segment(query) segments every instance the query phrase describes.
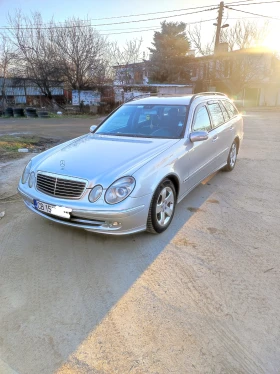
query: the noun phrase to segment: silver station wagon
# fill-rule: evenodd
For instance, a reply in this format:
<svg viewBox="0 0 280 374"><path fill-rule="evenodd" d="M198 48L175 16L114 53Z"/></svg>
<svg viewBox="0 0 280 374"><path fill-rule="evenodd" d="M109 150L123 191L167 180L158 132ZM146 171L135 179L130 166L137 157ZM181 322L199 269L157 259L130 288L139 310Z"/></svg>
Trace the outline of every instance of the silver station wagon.
<svg viewBox="0 0 280 374"><path fill-rule="evenodd" d="M113 112L98 126L92 126L88 134L59 145L36 156L27 164L19 183L18 190L28 208L43 217L62 224L104 234L129 234L146 230L153 233L161 233L167 229L173 218L176 205L196 186L208 176L219 169L230 171L234 168L243 135L243 121L235 106L224 94L207 92L193 95L179 96L138 98L126 103Z"/></svg>

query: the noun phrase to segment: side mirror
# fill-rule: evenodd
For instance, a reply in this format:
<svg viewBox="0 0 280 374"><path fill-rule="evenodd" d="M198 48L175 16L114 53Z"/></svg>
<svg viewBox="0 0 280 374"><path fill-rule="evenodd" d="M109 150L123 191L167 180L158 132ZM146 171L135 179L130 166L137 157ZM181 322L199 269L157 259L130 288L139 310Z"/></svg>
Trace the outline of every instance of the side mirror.
<svg viewBox="0 0 280 374"><path fill-rule="evenodd" d="M90 127L90 132L93 133L96 129L98 126L97 125L93 125L91 126Z"/></svg>
<svg viewBox="0 0 280 374"><path fill-rule="evenodd" d="M192 142L203 141L208 139L208 132L204 131L197 131L190 134L190 141Z"/></svg>

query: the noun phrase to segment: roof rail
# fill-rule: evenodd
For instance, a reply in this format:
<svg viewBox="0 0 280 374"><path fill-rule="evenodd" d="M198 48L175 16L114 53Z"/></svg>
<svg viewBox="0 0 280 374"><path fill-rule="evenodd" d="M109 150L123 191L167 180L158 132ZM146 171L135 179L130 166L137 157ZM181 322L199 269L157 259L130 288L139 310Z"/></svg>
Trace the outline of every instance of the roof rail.
<svg viewBox="0 0 280 374"><path fill-rule="evenodd" d="M207 95L216 96L214 95L221 96L227 96L226 94L219 92L200 92L196 94L194 94L193 99L198 96L204 95L203 96Z"/></svg>
<svg viewBox="0 0 280 374"><path fill-rule="evenodd" d="M191 99L190 101L190 105L194 99L195 100L198 97L203 96L207 96L207 95L211 96L215 96L215 95L219 96L223 96L227 97L227 95L223 93L219 92L199 92L201 93L194 94Z"/></svg>
<svg viewBox="0 0 280 374"><path fill-rule="evenodd" d="M180 94L174 93L176 94L162 93L146 93L148 94L144 94L133 97L124 102L125 103L126 103L139 99L147 97L175 97L173 96L179 97L190 96L193 94Z"/></svg>

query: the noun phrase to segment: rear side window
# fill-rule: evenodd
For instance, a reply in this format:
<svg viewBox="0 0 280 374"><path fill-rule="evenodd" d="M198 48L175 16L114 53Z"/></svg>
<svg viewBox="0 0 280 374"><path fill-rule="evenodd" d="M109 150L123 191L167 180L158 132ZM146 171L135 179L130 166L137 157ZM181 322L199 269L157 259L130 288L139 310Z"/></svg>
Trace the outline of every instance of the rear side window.
<svg viewBox="0 0 280 374"><path fill-rule="evenodd" d="M229 121L230 117L228 113L223 104L223 102L219 102L221 108L225 121Z"/></svg>
<svg viewBox="0 0 280 374"><path fill-rule="evenodd" d="M224 100L223 103L229 114L230 118L234 117L234 116L238 115L238 111L237 110L232 103L226 100Z"/></svg>
<svg viewBox="0 0 280 374"><path fill-rule="evenodd" d="M209 103L208 106L211 116L214 128L219 126L225 122L223 114L220 106L218 102L213 102L215 103Z"/></svg>
<svg viewBox="0 0 280 374"><path fill-rule="evenodd" d="M196 112L194 120L192 129L194 130L192 131L207 131L207 132L211 130L211 124L207 109L206 108L205 106L201 106Z"/></svg>

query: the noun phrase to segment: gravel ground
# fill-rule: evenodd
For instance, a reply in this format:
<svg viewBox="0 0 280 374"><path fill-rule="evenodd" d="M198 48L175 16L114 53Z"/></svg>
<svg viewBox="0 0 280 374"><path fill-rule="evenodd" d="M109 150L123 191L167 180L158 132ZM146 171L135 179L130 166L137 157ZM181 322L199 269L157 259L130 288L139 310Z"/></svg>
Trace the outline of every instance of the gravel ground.
<svg viewBox="0 0 280 374"><path fill-rule="evenodd" d="M105 237L55 224L27 211L16 193L16 185L29 154L25 159L0 165L0 211L7 213L0 221L0 373L36 374L41 373L74 374L78 373L119 374L131 373L226 374L231 373L280 374L280 240L279 235L280 213L280 121L278 112L252 113L245 116L245 137L236 167L232 173L219 173L199 186L178 205L172 225L166 232L158 236L143 233L126 237ZM55 137L53 132L44 135Z"/></svg>

